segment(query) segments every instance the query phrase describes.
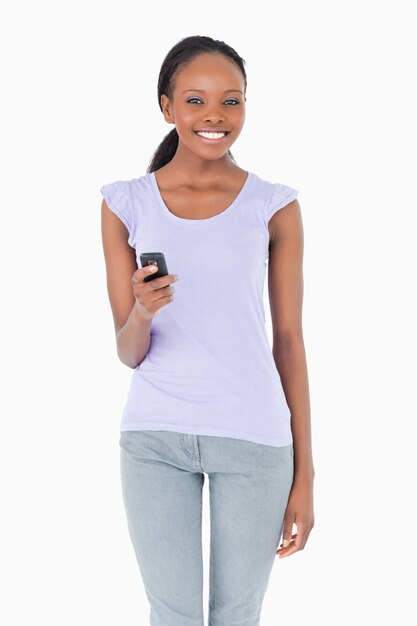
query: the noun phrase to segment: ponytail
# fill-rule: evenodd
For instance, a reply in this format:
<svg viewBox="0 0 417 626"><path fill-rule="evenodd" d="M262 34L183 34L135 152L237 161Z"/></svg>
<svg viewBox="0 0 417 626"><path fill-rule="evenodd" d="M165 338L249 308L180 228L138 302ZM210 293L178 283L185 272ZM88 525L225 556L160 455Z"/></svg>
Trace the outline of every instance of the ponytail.
<svg viewBox="0 0 417 626"><path fill-rule="evenodd" d="M176 152L178 146L179 138L176 128L174 127L164 138L154 153L147 171L149 173L159 169L172 160L172 159Z"/></svg>

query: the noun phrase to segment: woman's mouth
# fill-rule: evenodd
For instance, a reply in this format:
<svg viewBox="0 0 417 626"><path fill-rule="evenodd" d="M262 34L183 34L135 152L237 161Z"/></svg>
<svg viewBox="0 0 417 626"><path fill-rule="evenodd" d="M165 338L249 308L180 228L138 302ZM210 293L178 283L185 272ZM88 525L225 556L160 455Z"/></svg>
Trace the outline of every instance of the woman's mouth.
<svg viewBox="0 0 417 626"><path fill-rule="evenodd" d="M202 141L210 143L217 143L222 141L230 132L230 131L221 131L216 132L202 131L194 131L202 140Z"/></svg>

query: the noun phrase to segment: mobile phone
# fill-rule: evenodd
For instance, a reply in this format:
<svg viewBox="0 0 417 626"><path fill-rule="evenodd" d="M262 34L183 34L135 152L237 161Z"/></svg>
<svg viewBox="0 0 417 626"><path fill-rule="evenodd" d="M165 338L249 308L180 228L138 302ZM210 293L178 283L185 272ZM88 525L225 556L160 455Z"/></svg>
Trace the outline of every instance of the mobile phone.
<svg viewBox="0 0 417 626"><path fill-rule="evenodd" d="M140 259L142 267L145 267L149 265L157 265L158 271L144 278L144 282L148 282L158 277L167 275L168 273L167 265L165 257L162 252L146 252L140 254Z"/></svg>

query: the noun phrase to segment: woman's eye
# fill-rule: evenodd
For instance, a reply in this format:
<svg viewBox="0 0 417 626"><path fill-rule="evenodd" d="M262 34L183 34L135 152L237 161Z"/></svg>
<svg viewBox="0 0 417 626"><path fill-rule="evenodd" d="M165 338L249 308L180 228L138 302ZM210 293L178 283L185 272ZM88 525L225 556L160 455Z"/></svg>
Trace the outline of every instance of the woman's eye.
<svg viewBox="0 0 417 626"><path fill-rule="evenodd" d="M189 103L192 103L194 101L202 101L198 98L192 98L186 101ZM239 104L239 101L232 99L230 99L225 102L233 102L235 104Z"/></svg>

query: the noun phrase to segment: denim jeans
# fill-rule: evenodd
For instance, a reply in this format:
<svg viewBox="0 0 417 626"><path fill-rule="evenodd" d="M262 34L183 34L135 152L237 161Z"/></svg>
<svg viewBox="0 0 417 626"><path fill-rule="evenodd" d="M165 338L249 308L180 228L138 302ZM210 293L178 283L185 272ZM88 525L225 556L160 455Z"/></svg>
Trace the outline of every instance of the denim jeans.
<svg viewBox="0 0 417 626"><path fill-rule="evenodd" d="M208 626L259 626L262 604L282 534L284 515L293 479L293 444L282 447L275 447L233 438L187 434L178 432L144 430L140 431L121 431L120 436L120 462L122 493L129 533L150 607L150 626L204 626L203 595L202 522L202 491L206 473L209 479L210 525L210 558Z"/></svg>

